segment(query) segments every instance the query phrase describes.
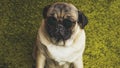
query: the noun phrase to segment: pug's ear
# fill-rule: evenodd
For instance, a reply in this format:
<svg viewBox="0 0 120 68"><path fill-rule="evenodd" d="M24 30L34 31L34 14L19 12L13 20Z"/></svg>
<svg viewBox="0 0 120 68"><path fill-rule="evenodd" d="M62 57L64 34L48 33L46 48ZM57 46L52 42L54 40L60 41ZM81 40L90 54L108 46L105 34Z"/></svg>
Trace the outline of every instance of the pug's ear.
<svg viewBox="0 0 120 68"><path fill-rule="evenodd" d="M46 18L47 17L47 13L51 5L48 5L43 8L43 12L42 15L43 13L43 18Z"/></svg>
<svg viewBox="0 0 120 68"><path fill-rule="evenodd" d="M78 22L81 28L84 29L85 26L87 25L88 21L87 17L82 13L79 11L78 12Z"/></svg>

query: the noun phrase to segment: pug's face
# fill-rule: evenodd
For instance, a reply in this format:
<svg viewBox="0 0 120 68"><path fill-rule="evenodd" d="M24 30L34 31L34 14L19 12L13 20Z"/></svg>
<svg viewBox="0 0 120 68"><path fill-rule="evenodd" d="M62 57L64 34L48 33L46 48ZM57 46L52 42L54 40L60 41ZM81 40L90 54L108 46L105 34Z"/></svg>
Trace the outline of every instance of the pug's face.
<svg viewBox="0 0 120 68"><path fill-rule="evenodd" d="M45 22L45 27L47 32L50 37L55 39L57 42L61 40L65 41L66 40L70 38L74 31L73 30L73 29L77 23L79 24L81 29L85 28L84 27L87 23L87 19L85 15L81 12L77 10L77 9L74 5L66 3L60 2L58 3L56 3L52 5L47 5L43 10L43 15Z"/></svg>

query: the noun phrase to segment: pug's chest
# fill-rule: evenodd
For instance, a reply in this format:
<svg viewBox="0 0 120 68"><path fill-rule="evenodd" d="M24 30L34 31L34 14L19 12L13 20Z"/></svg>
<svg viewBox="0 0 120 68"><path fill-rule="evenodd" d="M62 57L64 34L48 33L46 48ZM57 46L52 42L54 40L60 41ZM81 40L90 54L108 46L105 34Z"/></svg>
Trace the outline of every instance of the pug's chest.
<svg viewBox="0 0 120 68"><path fill-rule="evenodd" d="M80 58L81 54L81 53L80 49L77 49L71 46L72 47L68 47L56 46L49 46L47 47L49 54L50 52L50 58L58 62L60 66L61 65L62 65L66 63L66 62L70 62L70 63L74 61L78 58Z"/></svg>

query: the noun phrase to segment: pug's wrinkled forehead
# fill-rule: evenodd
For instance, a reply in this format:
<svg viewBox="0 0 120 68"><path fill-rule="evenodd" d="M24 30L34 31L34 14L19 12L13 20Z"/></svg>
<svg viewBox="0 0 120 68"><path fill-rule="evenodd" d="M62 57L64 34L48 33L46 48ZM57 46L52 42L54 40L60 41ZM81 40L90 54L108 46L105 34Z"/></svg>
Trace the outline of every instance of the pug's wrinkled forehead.
<svg viewBox="0 0 120 68"><path fill-rule="evenodd" d="M48 11L47 16L48 17L55 17L58 21L62 21L64 19L69 19L75 21L77 21L78 17L78 12L77 8L73 5L68 3L64 3L60 2L61 3L56 3L51 6Z"/></svg>

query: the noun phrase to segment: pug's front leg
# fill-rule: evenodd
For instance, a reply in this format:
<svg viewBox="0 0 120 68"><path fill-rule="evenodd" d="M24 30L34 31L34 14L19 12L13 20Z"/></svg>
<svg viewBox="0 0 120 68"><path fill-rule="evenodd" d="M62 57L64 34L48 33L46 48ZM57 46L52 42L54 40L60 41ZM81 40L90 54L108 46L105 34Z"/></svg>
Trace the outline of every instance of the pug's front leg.
<svg viewBox="0 0 120 68"><path fill-rule="evenodd" d="M83 62L82 58L78 58L74 63L74 67L77 68L83 68Z"/></svg>
<svg viewBox="0 0 120 68"><path fill-rule="evenodd" d="M66 64L62 67L65 68L69 68L70 65L68 64Z"/></svg>
<svg viewBox="0 0 120 68"><path fill-rule="evenodd" d="M38 55L37 53L36 64L36 68L44 68L45 64L45 59L46 59L44 55L39 53Z"/></svg>

